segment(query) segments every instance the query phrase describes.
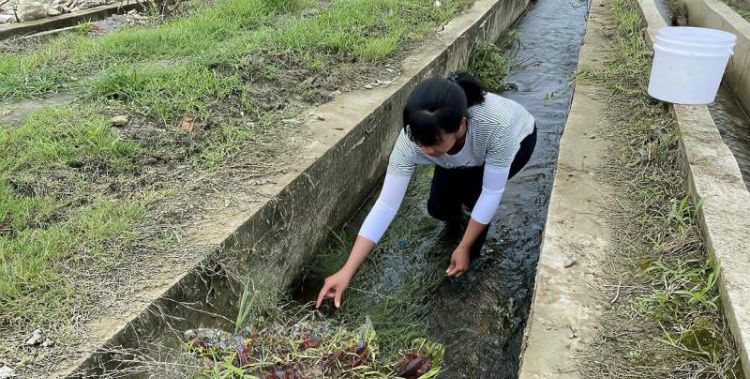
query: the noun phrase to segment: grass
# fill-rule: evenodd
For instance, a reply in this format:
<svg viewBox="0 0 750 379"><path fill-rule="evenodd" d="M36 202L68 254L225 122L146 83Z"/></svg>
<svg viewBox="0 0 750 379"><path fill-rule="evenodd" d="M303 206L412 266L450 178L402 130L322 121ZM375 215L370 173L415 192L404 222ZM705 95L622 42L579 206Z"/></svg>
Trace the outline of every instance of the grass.
<svg viewBox="0 0 750 379"><path fill-rule="evenodd" d="M227 98L235 91L242 87L242 79L237 75L221 75L203 66L191 64L163 66L126 64L113 66L101 77L92 82L90 90L93 96L109 99L120 99L127 103L130 111L145 116L150 116L168 125L176 121L178 116L189 115L205 120L212 117L212 110L217 109L217 103Z"/></svg>
<svg viewBox="0 0 750 379"><path fill-rule="evenodd" d="M74 104L34 110L18 125L0 125L0 295L0 325L17 339L38 327L65 342L59 334L70 335L74 316L94 312L107 285L94 285L98 279L141 258L131 247L148 236L133 235L148 220L169 223L165 215L153 215L154 203L198 172L214 169L247 150L256 137L321 100L320 93L348 84L394 58L470 4L470 0L454 1L439 7L427 0L336 0L328 3L305 0L219 0L199 4L186 14L149 28L128 28L95 38L83 33L67 34L41 45L0 56L0 96L6 102L50 96L62 91L76 96ZM130 123L119 130L112 127L109 120L112 115L129 115ZM300 85L308 77L330 82L329 87ZM166 250L178 238L172 237L169 242L149 241ZM187 118L194 120L194 131L183 130Z"/></svg>
<svg viewBox="0 0 750 379"><path fill-rule="evenodd" d="M701 205L692 204L679 165L677 126L659 104L652 101L646 93L651 58L650 49L641 33L642 22L634 0L616 0L611 3L613 18L611 33L612 56L604 67L583 69L577 77L598 81L611 90L613 108L609 116L615 126L618 154L612 158L612 180L622 189L623 207L616 212L622 217L616 256L612 258L611 276L620 279L613 287L626 288L614 307L605 317L602 338L591 352L592 359L584 366L588 377L691 378L742 378L738 355L722 313L717 286L719 266L708 258L695 217Z"/></svg>
<svg viewBox="0 0 750 379"><path fill-rule="evenodd" d="M510 56L510 52L518 40L519 36L519 30L513 29L501 36L497 42L477 41L474 46L468 65L468 72L481 81L489 91L496 92L501 92L506 89L504 79L510 68L511 63Z"/></svg>
<svg viewBox="0 0 750 379"><path fill-rule="evenodd" d="M1 130L0 141L3 151L0 161L0 271L4 279L0 285L0 320L5 324L42 323L51 318L65 317L82 295L71 278L64 275L61 271L100 266L111 259L106 250L107 241L112 238L127 239L129 227L143 216L145 205L138 201L100 198L86 199L87 192L92 190L94 175L115 175L132 169L136 156L140 151L137 145L120 139L104 117L88 117L90 110L77 108L67 109L56 108L37 113L17 127Z"/></svg>

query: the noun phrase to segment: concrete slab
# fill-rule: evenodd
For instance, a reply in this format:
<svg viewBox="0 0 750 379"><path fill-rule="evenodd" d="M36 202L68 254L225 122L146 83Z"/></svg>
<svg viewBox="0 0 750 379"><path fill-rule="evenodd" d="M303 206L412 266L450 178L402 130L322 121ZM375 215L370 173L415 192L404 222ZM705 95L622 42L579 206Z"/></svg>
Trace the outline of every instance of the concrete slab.
<svg viewBox="0 0 750 379"><path fill-rule="evenodd" d="M74 26L83 23L103 19L113 14L124 13L133 9L147 10L149 7L161 4L160 0L155 1L147 0L127 0L117 3L93 8L72 13L28 22L0 25L0 40L16 36L22 36L62 28Z"/></svg>
<svg viewBox="0 0 750 379"><path fill-rule="evenodd" d="M331 226L340 225L360 204L384 172L388 155L399 132L402 109L409 92L420 81L428 77L441 76L466 65L472 45L477 40L495 40L526 10L529 0L477 0L469 10L457 17L432 39L403 62L403 74L388 87L341 95L336 100L315 109L309 121L299 127L299 134L304 141L297 151L299 162L284 173L268 177L268 184L254 187L265 196L242 210L231 209L206 215L202 223L193 228L187 239L218 247L214 253L196 261L192 270L176 273L142 293L132 294L130 312L95 322L91 327L94 337L82 343L80 359L66 361L60 371L49 374L49 378L82 377L84 372L107 361L111 353L99 349L104 346L135 347L142 336L161 335L170 327L193 328L207 323L218 314L235 309L237 299L230 290L234 285L223 270L222 261L229 254L239 255L248 277L273 279L257 284L267 291L283 291L299 273L307 256L327 238Z"/></svg>
<svg viewBox="0 0 750 379"><path fill-rule="evenodd" d="M725 79L746 111L750 113L750 23L726 4L718 0L684 0L688 13L688 23L692 26L697 26L723 30L735 34L737 38L734 54L728 65Z"/></svg>
<svg viewBox="0 0 750 379"><path fill-rule="evenodd" d="M750 245L746 242L750 232L750 194L745 186L739 167L729 148L725 145L706 106L690 106L673 104L671 109L679 125L682 162L688 181L690 194L695 204L701 204L699 218L706 247L711 257L719 262L721 266L719 285L724 312L738 349L745 377L750 379L750 357L747 352L750 347L750 265ZM649 37L652 42L655 31L666 25L663 19L653 16L654 0L640 0L641 10L648 25ZM690 22L696 19L696 8L694 4Z"/></svg>
<svg viewBox="0 0 750 379"><path fill-rule="evenodd" d="M701 205L699 216L706 247L710 256L720 263L721 273L718 283L725 315L739 352L745 377L750 379L750 358L747 353L750 346L750 265L750 246L747 239L750 235L750 197L734 157L723 141L714 123L706 106L694 106L674 105L672 109L679 126L681 138L680 145L683 166L688 178L689 190L694 202Z"/></svg>
<svg viewBox="0 0 750 379"><path fill-rule="evenodd" d="M593 291L603 274L601 270L602 261L612 242L608 211L602 202L615 192L612 187L599 179L603 174L610 144L606 138L590 138L610 126L603 123L607 96L601 96L606 90L595 82L583 79L577 81L571 108L561 141L558 161L537 271L531 314L527 326L519 375L520 379L553 378L581 378L582 374L578 371L577 362L585 351L585 347L595 339L600 317L607 302L599 291ZM591 6L586 33L578 65L593 68L601 65L604 61L608 43L603 32L606 16L608 0L593 0Z"/></svg>

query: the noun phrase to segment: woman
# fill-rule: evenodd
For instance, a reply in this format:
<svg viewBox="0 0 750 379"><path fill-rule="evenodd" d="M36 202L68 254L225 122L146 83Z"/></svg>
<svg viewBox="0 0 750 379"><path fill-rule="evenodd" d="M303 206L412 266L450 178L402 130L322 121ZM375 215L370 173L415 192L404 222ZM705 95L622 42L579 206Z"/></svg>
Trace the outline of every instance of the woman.
<svg viewBox="0 0 750 379"><path fill-rule="evenodd" d="M446 222L448 228L453 228L461 222L464 206L471 210L471 217L458 245L452 253L450 265L446 271L447 276L460 276L468 269L470 261L478 257L487 234L488 226L498 207L507 181L523 168L529 160L536 144L536 129L533 116L519 104L495 94L486 92L477 80L464 73L453 73L446 79L431 79L421 82L410 94L403 113L404 126L392 152L381 193L362 226L347 261L340 270L326 279L318 297L317 308L326 299L333 299L336 307L340 306L343 293L360 267L392 221L403 199L416 165L435 165L427 211L431 216Z"/></svg>

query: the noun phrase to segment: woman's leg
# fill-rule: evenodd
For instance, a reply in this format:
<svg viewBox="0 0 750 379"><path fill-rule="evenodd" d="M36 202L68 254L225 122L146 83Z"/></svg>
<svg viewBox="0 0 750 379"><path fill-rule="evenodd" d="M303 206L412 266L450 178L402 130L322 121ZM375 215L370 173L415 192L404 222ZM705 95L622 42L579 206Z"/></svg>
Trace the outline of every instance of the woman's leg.
<svg viewBox="0 0 750 379"><path fill-rule="evenodd" d="M461 208L460 175L454 170L435 166L428 203L428 213L433 217L439 220L451 223L458 223L461 219Z"/></svg>

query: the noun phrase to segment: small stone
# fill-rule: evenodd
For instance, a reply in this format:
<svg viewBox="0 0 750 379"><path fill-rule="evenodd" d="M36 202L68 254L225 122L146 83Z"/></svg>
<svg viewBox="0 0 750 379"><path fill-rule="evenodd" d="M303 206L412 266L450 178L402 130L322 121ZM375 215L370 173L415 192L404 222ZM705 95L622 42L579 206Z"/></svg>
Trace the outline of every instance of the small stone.
<svg viewBox="0 0 750 379"><path fill-rule="evenodd" d="M128 15L133 15L137 14L137 10L133 9L127 12Z"/></svg>
<svg viewBox="0 0 750 379"><path fill-rule="evenodd" d="M54 5L63 5L68 2L67 1L67 0L55 0L51 3Z"/></svg>
<svg viewBox="0 0 750 379"><path fill-rule="evenodd" d="M440 7L442 4L440 0L436 0L434 3L434 4L436 7Z"/></svg>
<svg viewBox="0 0 750 379"><path fill-rule="evenodd" d="M369 90L373 88L374 87L370 84L368 84L364 86L364 88Z"/></svg>
<svg viewBox="0 0 750 379"><path fill-rule="evenodd" d="M330 97L334 97L338 96L342 94L342 92L338 90L334 90L336 91L332 91L329 95Z"/></svg>
<svg viewBox="0 0 750 379"><path fill-rule="evenodd" d="M16 22L16 20L15 16L11 15L8 15L0 14L0 24L7 24Z"/></svg>
<svg viewBox="0 0 750 379"><path fill-rule="evenodd" d="M563 263L564 268L568 268L578 263L577 262L575 259L571 258L566 258Z"/></svg>
<svg viewBox="0 0 750 379"><path fill-rule="evenodd" d="M43 343L42 342L42 347L44 347L46 348L54 346L55 342L52 340L48 338L47 337Z"/></svg>
<svg viewBox="0 0 750 379"><path fill-rule="evenodd" d="M325 121L325 117L318 115L317 118L317 120L321 121Z"/></svg>
<svg viewBox="0 0 750 379"><path fill-rule="evenodd" d="M44 338L41 333L41 330L38 329L33 331L32 335L25 343L26 346L34 346L39 344L43 342Z"/></svg>
<svg viewBox="0 0 750 379"><path fill-rule="evenodd" d="M52 17L57 16L62 14L62 12L55 8L49 8L47 11L47 15Z"/></svg>
<svg viewBox="0 0 750 379"><path fill-rule="evenodd" d="M47 9L45 5L39 2L32 1L30 2L24 2L19 4L17 10L16 10L19 20L24 22L27 21L31 21L44 18L47 16Z"/></svg>
<svg viewBox="0 0 750 379"><path fill-rule="evenodd" d="M14 370L7 366L2 366L4 367L0 367L0 379L7 379L14 378L15 376Z"/></svg>
<svg viewBox="0 0 750 379"><path fill-rule="evenodd" d="M113 117L112 117L110 121L114 126L119 127L125 126L129 121L128 117L124 115L118 115Z"/></svg>

